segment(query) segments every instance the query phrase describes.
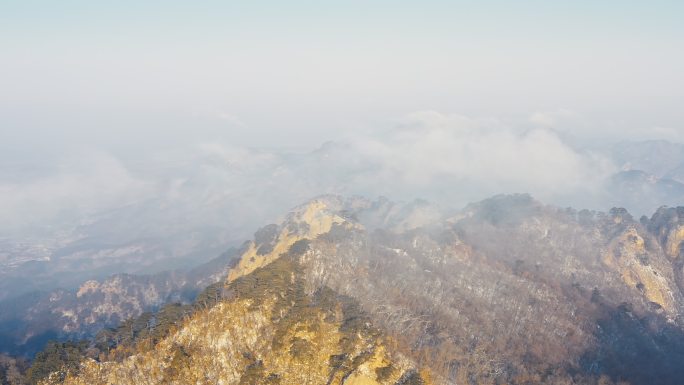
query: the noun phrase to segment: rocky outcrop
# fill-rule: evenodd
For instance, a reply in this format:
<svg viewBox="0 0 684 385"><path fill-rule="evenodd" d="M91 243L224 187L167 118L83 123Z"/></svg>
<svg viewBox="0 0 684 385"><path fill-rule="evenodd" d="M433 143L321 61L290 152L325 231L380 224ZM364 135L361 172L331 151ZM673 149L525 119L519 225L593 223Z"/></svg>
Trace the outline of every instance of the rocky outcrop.
<svg viewBox="0 0 684 385"><path fill-rule="evenodd" d="M316 199L292 211L282 226L271 228L272 236L265 239L256 239L248 244L247 250L243 253L236 267L230 270L228 277L228 283L272 262L285 252L296 242L303 239L313 239L322 234L329 232L333 225L345 223L345 219L336 213L339 209L339 200L333 197Z"/></svg>

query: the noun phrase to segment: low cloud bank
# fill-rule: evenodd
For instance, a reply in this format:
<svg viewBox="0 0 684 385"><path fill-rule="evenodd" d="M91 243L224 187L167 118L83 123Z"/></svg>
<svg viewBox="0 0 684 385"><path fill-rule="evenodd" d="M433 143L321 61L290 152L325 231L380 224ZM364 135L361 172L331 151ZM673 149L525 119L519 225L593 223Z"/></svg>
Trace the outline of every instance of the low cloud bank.
<svg viewBox="0 0 684 385"><path fill-rule="evenodd" d="M316 195L330 193L376 196L381 195L396 199L424 198L446 206L456 207L500 193L526 192L547 203L580 208L603 209L621 205L621 199L606 188L606 183L619 169L608 152L589 151L569 145L552 129L540 124L519 128L497 119L476 119L433 112L419 112L406 117L392 130L353 137L341 142L328 142L309 152L294 152L237 147L214 142L206 142L173 152L150 154L135 163L94 152L87 153L65 162L53 174L19 182L0 182L0 210L5 215L0 231L7 233L38 226L53 227L63 220L82 221L97 213L108 212L110 218L124 207L130 226L120 226L132 236L162 236L191 229L210 228L217 232L231 232L230 238L240 239L260 225L273 220L289 208Z"/></svg>

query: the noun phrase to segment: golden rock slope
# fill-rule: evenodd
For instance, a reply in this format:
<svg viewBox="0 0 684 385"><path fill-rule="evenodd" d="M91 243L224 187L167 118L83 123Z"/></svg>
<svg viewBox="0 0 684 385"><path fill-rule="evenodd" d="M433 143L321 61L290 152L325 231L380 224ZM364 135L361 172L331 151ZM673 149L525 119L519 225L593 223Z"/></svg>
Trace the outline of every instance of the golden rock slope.
<svg viewBox="0 0 684 385"><path fill-rule="evenodd" d="M328 211L324 201L314 201L293 213L266 253L257 253L259 245L252 243L243 255L239 264L230 272L223 294L227 299L210 308L196 312L177 330L154 346L145 348L141 343L138 352L118 362L99 362L90 359L83 362L78 373L54 373L43 384L264 384L294 385L317 384L373 385L380 384L430 384L429 373L416 370L410 360L391 352L381 334L353 301L338 296L329 289L321 288L312 294L306 292L300 257L306 251L307 239L329 231L333 223L344 224L344 219Z"/></svg>

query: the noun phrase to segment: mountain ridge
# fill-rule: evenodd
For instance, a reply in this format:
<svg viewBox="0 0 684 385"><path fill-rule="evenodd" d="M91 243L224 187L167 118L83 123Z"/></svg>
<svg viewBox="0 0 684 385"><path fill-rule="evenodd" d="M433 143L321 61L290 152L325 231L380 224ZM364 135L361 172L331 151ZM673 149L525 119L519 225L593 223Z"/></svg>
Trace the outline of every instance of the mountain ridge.
<svg viewBox="0 0 684 385"><path fill-rule="evenodd" d="M153 346L163 346L157 362L153 353L133 353L118 361L90 359L78 370L48 382L78 383L94 373L133 373L135 360L144 360L149 367L168 367L177 354L170 351L173 340L186 350L216 322L211 309L233 309L222 315L230 318L235 311L272 320L258 325L271 330L287 324L284 332L262 335L275 346L256 348L238 368L217 358L217 373L231 369L230 383L239 383L243 377L261 381L282 379L281 384L302 383L284 375L292 369L292 352L314 340L338 341L336 349L343 347L341 329L346 321L360 319L383 338L371 350L386 351L391 362L400 357L405 373L419 373L415 380L436 383L483 383L652 384L674 384L683 373L677 362L684 357L681 276L684 245L684 208L661 208L651 217L637 221L623 208L604 213L547 206L524 194L497 196L467 207L458 213L441 211L421 201L401 205L382 199L372 201L357 197L322 196L293 210L280 225L269 225L256 232L254 240L245 244L235 265L209 296L215 299L205 312L191 316L195 325L190 332L180 326ZM323 356L298 368L315 367L317 379L333 374L335 365L322 365ZM317 319L327 325L324 334L290 334ZM355 307L354 316L321 305L322 298L333 298L334 308ZM251 341L262 337L241 338L239 329L224 335L219 330L215 338ZM206 360L196 351L186 351L189 362ZM287 366L280 365L274 355L289 357ZM202 382L185 368L178 372ZM370 380L378 382L378 374L370 374ZM232 347L224 345L213 356ZM180 335L195 336L181 342ZM158 384L161 376L147 379Z"/></svg>

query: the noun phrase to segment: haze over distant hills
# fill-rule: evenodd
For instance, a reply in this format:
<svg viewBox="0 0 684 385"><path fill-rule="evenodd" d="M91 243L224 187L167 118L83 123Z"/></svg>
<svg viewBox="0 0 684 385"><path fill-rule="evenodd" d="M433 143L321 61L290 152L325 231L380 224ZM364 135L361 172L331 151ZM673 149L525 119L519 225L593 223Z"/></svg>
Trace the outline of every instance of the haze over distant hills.
<svg viewBox="0 0 684 385"><path fill-rule="evenodd" d="M621 171L617 172L610 180L610 190L620 200L621 206L629 208L633 213L642 214L659 205L667 205L672 206L681 205L684 198L684 145L665 141L647 141L645 142L627 142L614 145L611 152L612 158Z"/></svg>
<svg viewBox="0 0 684 385"><path fill-rule="evenodd" d="M426 113L409 118L398 128L382 135L327 143L311 151L290 151L225 147L217 144L204 144L192 152L156 154L135 163L99 154L84 155L85 165L15 179L6 171L0 181L0 202L7 219L0 227L0 297L8 298L35 290L74 287L86 279L105 277L112 273L149 273L190 266L208 260L248 238L251 230L263 223L276 221L283 211L315 194L329 193L383 195L398 199L426 198L432 202L456 208L498 193L530 192L550 204L603 210L625 206L634 216L651 215L660 205L682 205L684 194L684 145L662 141L625 142L589 152L566 144L550 130L502 131L499 123ZM509 164L505 170L499 169L501 162Z"/></svg>

